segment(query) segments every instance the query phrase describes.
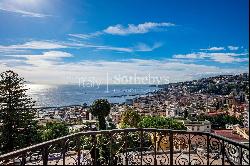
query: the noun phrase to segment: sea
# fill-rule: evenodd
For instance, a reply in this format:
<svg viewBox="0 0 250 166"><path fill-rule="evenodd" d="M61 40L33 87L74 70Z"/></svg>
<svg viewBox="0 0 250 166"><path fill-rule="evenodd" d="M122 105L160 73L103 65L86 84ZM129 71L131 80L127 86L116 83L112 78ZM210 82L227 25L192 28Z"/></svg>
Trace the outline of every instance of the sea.
<svg viewBox="0 0 250 166"><path fill-rule="evenodd" d="M36 102L36 107L59 107L73 105L82 105L85 103L90 106L94 100L103 98L108 100L111 103L122 103L126 101L126 99L132 99L138 97L147 95L160 89L157 87L144 84L137 85L131 84L126 85L122 84L116 85L108 85L90 86L68 85L56 85L34 84L26 84L26 88L28 88L27 94Z"/></svg>

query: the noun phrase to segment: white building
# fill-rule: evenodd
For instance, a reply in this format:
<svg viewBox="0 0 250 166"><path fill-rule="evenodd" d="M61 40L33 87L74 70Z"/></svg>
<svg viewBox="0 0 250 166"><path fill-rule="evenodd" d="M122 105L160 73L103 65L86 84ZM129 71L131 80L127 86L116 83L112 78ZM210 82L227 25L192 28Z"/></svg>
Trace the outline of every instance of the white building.
<svg viewBox="0 0 250 166"><path fill-rule="evenodd" d="M210 121L204 120L206 121L194 121L187 120L183 121L183 122L186 127L187 127L187 131L193 131L206 132L210 132L211 130L211 125Z"/></svg>
<svg viewBox="0 0 250 166"><path fill-rule="evenodd" d="M171 104L166 107L166 116L169 117L174 117L180 114L178 113L182 111L181 110L176 103L172 104Z"/></svg>

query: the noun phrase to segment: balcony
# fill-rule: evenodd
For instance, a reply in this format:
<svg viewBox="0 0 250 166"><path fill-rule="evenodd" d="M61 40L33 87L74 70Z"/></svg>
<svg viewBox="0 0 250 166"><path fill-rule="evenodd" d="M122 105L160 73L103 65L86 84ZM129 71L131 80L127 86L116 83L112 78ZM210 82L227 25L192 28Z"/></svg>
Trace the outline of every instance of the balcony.
<svg viewBox="0 0 250 166"><path fill-rule="evenodd" d="M82 132L45 142L0 156L0 164L9 165L100 165L183 165L249 165L249 147L234 141L209 133L161 129L146 129L123 129L99 131Z"/></svg>

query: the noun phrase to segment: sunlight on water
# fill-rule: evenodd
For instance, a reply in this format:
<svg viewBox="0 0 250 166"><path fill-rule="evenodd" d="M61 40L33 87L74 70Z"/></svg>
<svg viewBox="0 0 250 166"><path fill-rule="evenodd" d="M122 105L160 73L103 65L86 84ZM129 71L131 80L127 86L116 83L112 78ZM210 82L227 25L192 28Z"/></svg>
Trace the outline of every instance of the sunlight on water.
<svg viewBox="0 0 250 166"><path fill-rule="evenodd" d="M36 102L36 106L48 107L49 106L61 106L79 104L88 103L86 104L91 104L95 99L104 98L108 99L111 102L120 103L124 102L127 98L133 98L136 96L158 89L154 87L150 87L146 85L109 85L109 91L107 91L106 85L101 85L98 87L80 87L77 85L57 85L35 84L26 84L26 88L28 89L27 94Z"/></svg>
<svg viewBox="0 0 250 166"><path fill-rule="evenodd" d="M49 90L53 89L57 87L52 85L38 84L27 84L25 85L28 90L28 94L40 93L46 91L51 91Z"/></svg>

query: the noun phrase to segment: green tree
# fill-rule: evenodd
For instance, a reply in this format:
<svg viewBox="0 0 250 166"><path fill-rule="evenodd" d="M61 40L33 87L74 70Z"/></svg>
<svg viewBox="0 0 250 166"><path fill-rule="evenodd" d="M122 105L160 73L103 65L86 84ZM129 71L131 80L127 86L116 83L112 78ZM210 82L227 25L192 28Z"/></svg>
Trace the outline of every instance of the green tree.
<svg viewBox="0 0 250 166"><path fill-rule="evenodd" d="M58 138L64 136L69 135L69 130L66 124L64 123L57 123L59 122L55 123L50 122L48 123L47 123L45 128L42 132L42 140L45 141L46 141Z"/></svg>
<svg viewBox="0 0 250 166"><path fill-rule="evenodd" d="M109 102L105 99L98 99L94 101L90 108L90 111L92 115L98 118L99 128L101 130L106 130L106 122L105 117L109 115L111 107Z"/></svg>
<svg viewBox="0 0 250 166"><path fill-rule="evenodd" d="M185 119L188 118L189 114L187 109L185 109L184 112L184 117Z"/></svg>
<svg viewBox="0 0 250 166"><path fill-rule="evenodd" d="M98 121L99 130L105 130L107 129L106 122L105 118L109 115L111 107L110 103L105 99L96 99L90 107L90 111L93 116L97 117ZM97 156L93 154L97 154L100 155L100 158L98 157L100 159L104 159L105 161L109 161L109 151L110 151L109 147L105 146L108 143L109 139L108 137L103 135L98 138L99 142L101 142L101 144L99 144L97 149L91 149L90 154L91 152L91 156L94 160L98 158L97 157ZM100 162L102 161L97 161Z"/></svg>
<svg viewBox="0 0 250 166"><path fill-rule="evenodd" d="M4 153L12 151L21 148L25 147L37 142L39 138L38 133L37 126L37 122L33 120L36 110L34 107L35 103L32 99L28 97L26 93L27 89L25 87L24 83L24 79L19 77L18 74L11 71L7 71L0 74L0 122L2 122L2 125L0 133L0 151Z"/></svg>
<svg viewBox="0 0 250 166"><path fill-rule="evenodd" d="M111 130L116 129L116 125L115 125L110 117L108 117L107 120L108 123L107 130Z"/></svg>
<svg viewBox="0 0 250 166"><path fill-rule="evenodd" d="M142 128L154 128L165 129L182 130L186 130L186 128L183 123L180 122L174 119L164 117L160 116L144 116L142 120L138 125Z"/></svg>
<svg viewBox="0 0 250 166"><path fill-rule="evenodd" d="M224 129L226 128L226 124L231 124L235 125L236 124L243 125L243 119L241 118L236 118L236 117L225 114L221 114L212 116L210 116L203 114L199 114L201 115L197 116L197 120L203 121L206 120L210 121L212 125L212 129Z"/></svg>
<svg viewBox="0 0 250 166"><path fill-rule="evenodd" d="M126 109L127 110L123 112L121 116L121 120L120 125L121 128L132 128L130 127L134 128L133 127L137 128L138 127L138 123L139 123L141 119L139 114L134 110L131 108L127 107Z"/></svg>

